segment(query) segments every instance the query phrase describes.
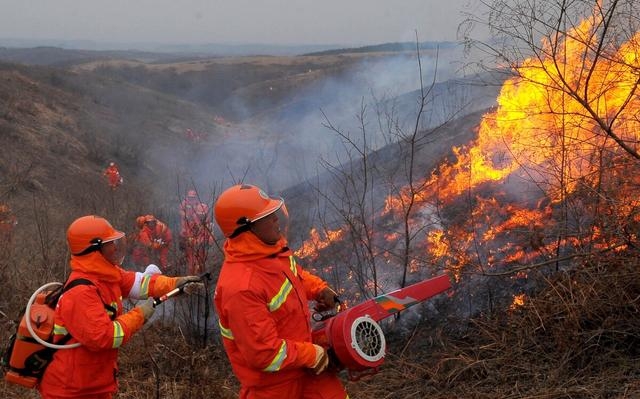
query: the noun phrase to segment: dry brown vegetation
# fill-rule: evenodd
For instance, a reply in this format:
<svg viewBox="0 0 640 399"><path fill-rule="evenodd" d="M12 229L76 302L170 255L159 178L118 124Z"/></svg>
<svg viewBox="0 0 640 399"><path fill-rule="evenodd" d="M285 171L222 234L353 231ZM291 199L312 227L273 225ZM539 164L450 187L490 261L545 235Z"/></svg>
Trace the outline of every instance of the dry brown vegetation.
<svg viewBox="0 0 640 399"><path fill-rule="evenodd" d="M188 156L197 151L213 151L229 131L214 121L210 108L177 100L153 84L141 87L97 75L77 75L54 69L3 65L0 73L0 143L4 151L0 164L0 201L9 203L20 220L12 241L0 245L0 278L3 282L0 298L0 337L4 345L14 327L13 322L31 292L46 281L60 281L67 275L67 254L63 232L70 221L81 213L99 213L111 219L117 227L130 230L137 215L150 210L175 223L176 180L183 169L189 170ZM419 319L384 323L389 346L386 360L377 374L350 382L343 373L351 398L640 398L640 327L639 322L640 280L635 246L629 244L624 250L592 254L574 259L570 266L558 270L538 268L528 270L528 278L535 287L521 306L510 308L511 303L497 301L491 312L483 311L470 318L456 317L454 301L441 298L437 315L424 309ZM120 390L116 398L237 398L238 386L214 330L208 331L208 339L203 343L203 330L165 315L147 327L120 351ZM309 65L294 65L287 76L273 77L282 64L269 69L264 59L245 70L247 76L259 69L265 74L224 88L228 92L240 92L245 98L262 91L255 88L276 82L283 88L297 87L300 72ZM100 175L105 161L114 158L125 167L127 183L121 190L111 194ZM150 140L185 156L182 163L167 165L146 153ZM195 123L210 133L209 142L199 147L183 142L182 129ZM477 121L478 114L442 132L444 140L468 138L465 131ZM36 393L4 383L0 381L0 398L36 398ZM139 72L127 69L105 72L106 76L130 77ZM209 265L213 272L220 259L219 251L214 247ZM440 156L453 144L430 144ZM135 130L146 133L130 142L127 132ZM488 277L489 284L511 278L505 275ZM157 83L166 84L168 75L157 75ZM464 219L461 207L449 211ZM468 300L481 302L486 300L479 295ZM204 77L190 76L196 84ZM187 308L194 303L179 299Z"/></svg>
<svg viewBox="0 0 640 399"><path fill-rule="evenodd" d="M491 317L479 317L468 320L423 320L403 334L387 331L390 346L385 362L378 373L355 382L345 381L352 398L636 398L640 393L638 362L640 344L639 323L640 276L636 257L594 257L586 261L574 272L545 277L548 286L516 310L499 312ZM237 396L238 385L229 368L228 363L217 339L205 346L192 342L174 325L160 320L147 328L120 352L120 398L232 398ZM27 391L0 383L0 391L4 397L30 397Z"/></svg>
<svg viewBox="0 0 640 399"><path fill-rule="evenodd" d="M437 335L423 333L429 330L417 328L409 339L396 342L382 373L361 384L351 387L354 397L389 398L411 398L416 397L457 398L634 398L640 395L638 360L639 329L638 318L640 286L637 260L633 258L593 258L582 264L576 271L545 277L547 287L527 300L525 305L514 310L501 312L491 317L477 317L465 323L464 333L452 333L441 329Z"/></svg>

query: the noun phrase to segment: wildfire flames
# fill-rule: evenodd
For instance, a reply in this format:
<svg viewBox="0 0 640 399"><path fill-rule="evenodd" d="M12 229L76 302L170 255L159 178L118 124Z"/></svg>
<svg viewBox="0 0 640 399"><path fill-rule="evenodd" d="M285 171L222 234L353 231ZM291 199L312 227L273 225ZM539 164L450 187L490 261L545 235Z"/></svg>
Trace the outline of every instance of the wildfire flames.
<svg viewBox="0 0 640 399"><path fill-rule="evenodd" d="M514 310L524 305L525 304L526 296L525 294L519 294L513 296L513 300L511 305L509 309Z"/></svg>
<svg viewBox="0 0 640 399"><path fill-rule="evenodd" d="M326 231L321 235L316 228L312 228L309 234L311 238L305 242L296 252L296 256L303 258L316 257L319 251L329 246L331 243L341 239L343 233L342 229L331 231Z"/></svg>
<svg viewBox="0 0 640 399"><path fill-rule="evenodd" d="M422 254L410 267L418 271L420 266L447 270L458 279L467 271L482 271L500 265L525 264L589 245L593 248L604 248L615 243L596 217L599 213L609 220L627 220L631 223L640 223L640 200L637 190L636 172L630 174L632 157L606 132L607 127L633 150L637 150L640 131L640 96L636 93L640 66L640 32L615 49L607 48L606 56L595 56L598 35L593 34L598 20L586 19L575 29L567 33L559 43L542 42L544 54L563 54L554 58L530 58L521 63L514 76L505 82L497 99L498 107L484 116L479 126L477 139L467 146L453 149L455 161L441 165L432 175L413 186L424 188L417 192L408 188L386 198L378 218L398 217L411 200L417 205L410 214L411 235L422 234ZM296 255L309 259L317 258L318 252L345 237L345 229L327 232L322 239L315 229ZM393 251L398 240L398 231L379 232L378 254L383 255ZM514 296L513 307L521 305L525 299ZM527 278L523 272L517 278Z"/></svg>

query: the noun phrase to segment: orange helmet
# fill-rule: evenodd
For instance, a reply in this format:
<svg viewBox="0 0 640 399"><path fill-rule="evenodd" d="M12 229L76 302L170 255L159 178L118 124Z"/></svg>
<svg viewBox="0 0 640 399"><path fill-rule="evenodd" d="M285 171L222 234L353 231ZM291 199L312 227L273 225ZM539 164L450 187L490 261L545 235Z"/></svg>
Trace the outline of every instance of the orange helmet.
<svg viewBox="0 0 640 399"><path fill-rule="evenodd" d="M117 240L125 236L125 233L114 229L110 223L105 219L99 216L93 215L81 217L72 222L67 231L67 241L72 255L77 256L84 255L99 250L104 243Z"/></svg>
<svg viewBox="0 0 640 399"><path fill-rule="evenodd" d="M217 199L214 209L215 218L217 223L225 236L230 237L239 229L247 226L279 210L284 204L283 198L273 198L269 196L257 186L246 184L239 184L231 187L224 191Z"/></svg>
<svg viewBox="0 0 640 399"><path fill-rule="evenodd" d="M144 218L145 223L147 223L156 222L156 218L152 215L148 214L150 215L146 215Z"/></svg>
<svg viewBox="0 0 640 399"><path fill-rule="evenodd" d="M136 224L138 228L142 228L145 222L146 218L146 216L138 216L136 219Z"/></svg>

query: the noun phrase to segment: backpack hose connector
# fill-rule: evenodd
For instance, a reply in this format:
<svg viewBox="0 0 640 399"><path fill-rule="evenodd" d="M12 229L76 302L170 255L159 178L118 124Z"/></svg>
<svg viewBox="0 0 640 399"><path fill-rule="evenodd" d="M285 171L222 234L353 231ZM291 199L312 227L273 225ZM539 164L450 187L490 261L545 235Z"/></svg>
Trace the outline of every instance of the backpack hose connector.
<svg viewBox="0 0 640 399"><path fill-rule="evenodd" d="M54 349L70 349L75 348L81 345L79 342L72 344L58 345L48 342L40 337L34 330L32 326L32 317L25 317L26 321L26 326L32 338L42 345L49 348ZM45 290L50 287L58 287L64 284L57 282L52 282L44 285L36 290L32 295L28 301L26 307L25 311L25 315L31 315L31 309L38 295Z"/></svg>
<svg viewBox="0 0 640 399"><path fill-rule="evenodd" d="M52 282L44 285L36 290L29 299L15 334L11 337L8 349L3 360L3 366L7 366L8 370L5 374L5 381L28 388L34 388L44 373L46 367L51 360L56 350L76 348L82 344L78 343L61 345L49 342L53 337L56 298L52 303L47 300L49 295L58 289L61 293L62 282Z"/></svg>

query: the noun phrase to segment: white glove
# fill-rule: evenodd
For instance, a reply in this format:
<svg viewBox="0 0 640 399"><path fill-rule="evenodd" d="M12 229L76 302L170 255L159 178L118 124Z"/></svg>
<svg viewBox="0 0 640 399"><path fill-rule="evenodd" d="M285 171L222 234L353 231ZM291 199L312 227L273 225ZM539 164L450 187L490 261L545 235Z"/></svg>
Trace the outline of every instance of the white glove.
<svg viewBox="0 0 640 399"><path fill-rule="evenodd" d="M162 272L157 265L153 264L149 264L146 268L143 274L146 275L162 274Z"/></svg>

